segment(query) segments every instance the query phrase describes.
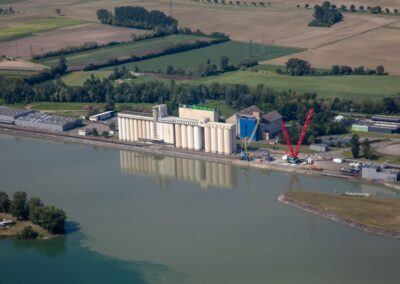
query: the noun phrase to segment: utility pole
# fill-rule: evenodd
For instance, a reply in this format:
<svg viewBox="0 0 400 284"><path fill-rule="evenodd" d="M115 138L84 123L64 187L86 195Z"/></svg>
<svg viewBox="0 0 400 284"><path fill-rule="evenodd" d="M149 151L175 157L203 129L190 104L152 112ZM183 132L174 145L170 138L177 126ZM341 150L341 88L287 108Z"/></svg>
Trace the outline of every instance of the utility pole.
<svg viewBox="0 0 400 284"><path fill-rule="evenodd" d="M30 40L30 51L31 59L33 56L33 50L32 43Z"/></svg>
<svg viewBox="0 0 400 284"><path fill-rule="evenodd" d="M173 13L172 0L169 0L169 16L172 17Z"/></svg>

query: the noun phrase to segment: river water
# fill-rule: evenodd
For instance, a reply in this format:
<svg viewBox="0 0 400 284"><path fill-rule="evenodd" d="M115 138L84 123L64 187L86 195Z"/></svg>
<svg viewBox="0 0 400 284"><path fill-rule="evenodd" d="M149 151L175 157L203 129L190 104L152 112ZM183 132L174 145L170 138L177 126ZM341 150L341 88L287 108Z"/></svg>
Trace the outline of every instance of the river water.
<svg viewBox="0 0 400 284"><path fill-rule="evenodd" d="M287 191L308 191L339 192L348 191L367 192L379 197L400 198L400 194L381 187L329 178L298 175L273 171L245 169L231 165L152 155L74 144L4 135L0 135L0 189L11 195L19 189L40 197L44 202L64 209L68 216L68 233L65 237L48 241L28 241L0 240L0 267L1 283L181 283L209 284L216 283L324 283L328 284L381 283L400 283L400 242L364 233L279 203L276 197Z"/></svg>

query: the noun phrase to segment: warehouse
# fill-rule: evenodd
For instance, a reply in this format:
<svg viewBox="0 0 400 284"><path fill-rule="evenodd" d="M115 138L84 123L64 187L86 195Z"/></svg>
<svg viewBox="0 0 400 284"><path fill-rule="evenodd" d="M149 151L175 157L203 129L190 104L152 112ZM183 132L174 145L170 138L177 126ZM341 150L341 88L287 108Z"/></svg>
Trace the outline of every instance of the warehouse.
<svg viewBox="0 0 400 284"><path fill-rule="evenodd" d="M158 105L152 108L152 113L141 113L125 111L118 114L118 120L119 136L120 140L129 142L142 141L146 141L153 142L157 141L172 145L180 149L200 151L204 149L205 152L229 155L236 152L236 125L212 121L219 118L217 110L206 110L185 106L179 107L179 113L184 117L167 116L167 109L166 105ZM189 118L189 114L193 114L196 118Z"/></svg>
<svg viewBox="0 0 400 284"><path fill-rule="evenodd" d="M396 133L400 133L400 123L390 122L386 121L386 119L382 120L377 120L377 115L374 120L366 119L355 122L352 126L352 131L365 132L387 133L388 134Z"/></svg>
<svg viewBox="0 0 400 284"><path fill-rule="evenodd" d="M82 125L82 120L74 118L58 116L54 115L50 115L42 113L33 112L26 116L20 117L15 120L15 124L19 126L31 128L36 128L44 130L55 131L67 131Z"/></svg>
<svg viewBox="0 0 400 284"><path fill-rule="evenodd" d="M113 117L115 111L108 111L101 113L90 116L89 119L91 121L101 121L106 120L112 117Z"/></svg>
<svg viewBox="0 0 400 284"><path fill-rule="evenodd" d="M380 167L382 166L374 165L367 165L362 167L362 177L367 179L378 180L382 180L391 182L395 182L399 180L400 178L400 171L395 169L391 169Z"/></svg>
<svg viewBox="0 0 400 284"><path fill-rule="evenodd" d="M231 116L226 120L228 123L236 125L237 137L240 137L240 139L249 138L253 132L254 129L257 125L257 121L259 121L258 129L257 129L254 137L254 141L263 140L268 140L272 137L280 133L281 129L282 117L277 111L273 111L263 114L262 112L257 106L253 105L236 113Z"/></svg>
<svg viewBox="0 0 400 284"><path fill-rule="evenodd" d="M16 119L20 117L25 116L33 112L32 110L19 109L6 107L0 106L0 123L14 124Z"/></svg>

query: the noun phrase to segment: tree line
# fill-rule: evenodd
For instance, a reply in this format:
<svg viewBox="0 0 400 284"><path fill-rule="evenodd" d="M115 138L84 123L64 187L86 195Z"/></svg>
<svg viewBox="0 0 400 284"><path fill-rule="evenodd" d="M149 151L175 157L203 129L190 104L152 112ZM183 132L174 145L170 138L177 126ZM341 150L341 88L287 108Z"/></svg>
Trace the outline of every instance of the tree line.
<svg viewBox="0 0 400 284"><path fill-rule="evenodd" d="M12 201L5 192L0 192L0 213L9 213L20 220L30 220L34 224L36 224L53 234L64 234L64 227L66 219L66 215L64 211L54 207L45 205L38 197L31 197L28 201L26 192L19 191L14 193ZM23 234L34 234L31 232L27 231Z"/></svg>
<svg viewBox="0 0 400 284"><path fill-rule="evenodd" d="M165 15L162 11L156 10L149 11L142 7L124 6L114 8L114 13L105 9L101 9L97 10L97 17L100 22L104 24L114 25L134 28L154 30L168 30L172 32L178 28L178 20L170 16Z"/></svg>
<svg viewBox="0 0 400 284"><path fill-rule="evenodd" d="M358 12L362 13L366 13L368 12L372 14L380 14L384 13L389 14L393 14L391 13L398 15L399 11L396 7L392 10L389 9L391 8L383 8L380 6L369 6L359 5L357 11L357 8L355 4L351 4L349 7L343 4L339 7L336 5L332 4L331 7L338 10L342 12L349 12L354 13ZM310 6L307 2L304 6L307 10ZM302 7L299 5L297 5L297 9L298 8Z"/></svg>
<svg viewBox="0 0 400 284"><path fill-rule="evenodd" d="M361 66L353 68L351 66L343 65L341 66L337 65L333 65L329 71L318 71L312 67L310 63L304 60L296 58L291 58L285 63L286 69L285 73L282 69L278 69L275 71L279 74L287 74L291 76L324 76L347 75L377 75L381 76L390 74L385 71L384 65L377 66L376 69L371 69Z"/></svg>

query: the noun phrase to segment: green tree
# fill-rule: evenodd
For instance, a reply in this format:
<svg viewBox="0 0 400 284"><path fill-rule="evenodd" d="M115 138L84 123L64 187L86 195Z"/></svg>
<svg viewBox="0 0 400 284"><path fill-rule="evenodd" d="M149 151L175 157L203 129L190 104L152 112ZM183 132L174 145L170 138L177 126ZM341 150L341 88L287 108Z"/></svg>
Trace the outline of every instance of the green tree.
<svg viewBox="0 0 400 284"><path fill-rule="evenodd" d="M31 197L28 201L27 203L27 207L29 212L29 217L31 217L31 212L33 212L36 208L45 206L44 205L43 202L37 197Z"/></svg>
<svg viewBox="0 0 400 284"><path fill-rule="evenodd" d="M229 64L229 59L228 57L224 55L225 56L221 56L220 61L220 70L223 72L225 72L229 70L230 69Z"/></svg>
<svg viewBox="0 0 400 284"><path fill-rule="evenodd" d="M351 147L352 156L355 158L358 158L360 153L360 147L359 136L356 134L354 134L351 139L350 141Z"/></svg>
<svg viewBox="0 0 400 284"><path fill-rule="evenodd" d="M112 17L113 19L112 13L105 9L100 9L98 10L97 11L97 17L100 22L104 24L111 24L112 22Z"/></svg>
<svg viewBox="0 0 400 284"><path fill-rule="evenodd" d="M29 213L26 202L27 200L27 194L24 192L17 192L13 195L13 199L11 203L10 210L11 214L15 217L22 219L27 219Z"/></svg>
<svg viewBox="0 0 400 284"><path fill-rule="evenodd" d="M47 230L51 233L56 234L61 234L65 232L64 227L66 219L66 215L64 211L60 209L50 206L45 206L41 207L37 207L32 213L32 222L38 225Z"/></svg>
<svg viewBox="0 0 400 284"><path fill-rule="evenodd" d="M38 233L34 231L32 227L30 226L25 226L21 231L16 234L16 239L23 240L27 240L36 239L38 237Z"/></svg>
<svg viewBox="0 0 400 284"><path fill-rule="evenodd" d="M372 153L370 145L370 142L367 137L362 143L362 151L364 158L369 159L373 158L372 157Z"/></svg>
<svg viewBox="0 0 400 284"><path fill-rule="evenodd" d="M4 192L0 191L0 213L5 213L9 212L10 206L10 201L8 195Z"/></svg>
<svg viewBox="0 0 400 284"><path fill-rule="evenodd" d="M376 71L377 75L385 75L385 71L384 66L380 65L378 67L377 65Z"/></svg>

